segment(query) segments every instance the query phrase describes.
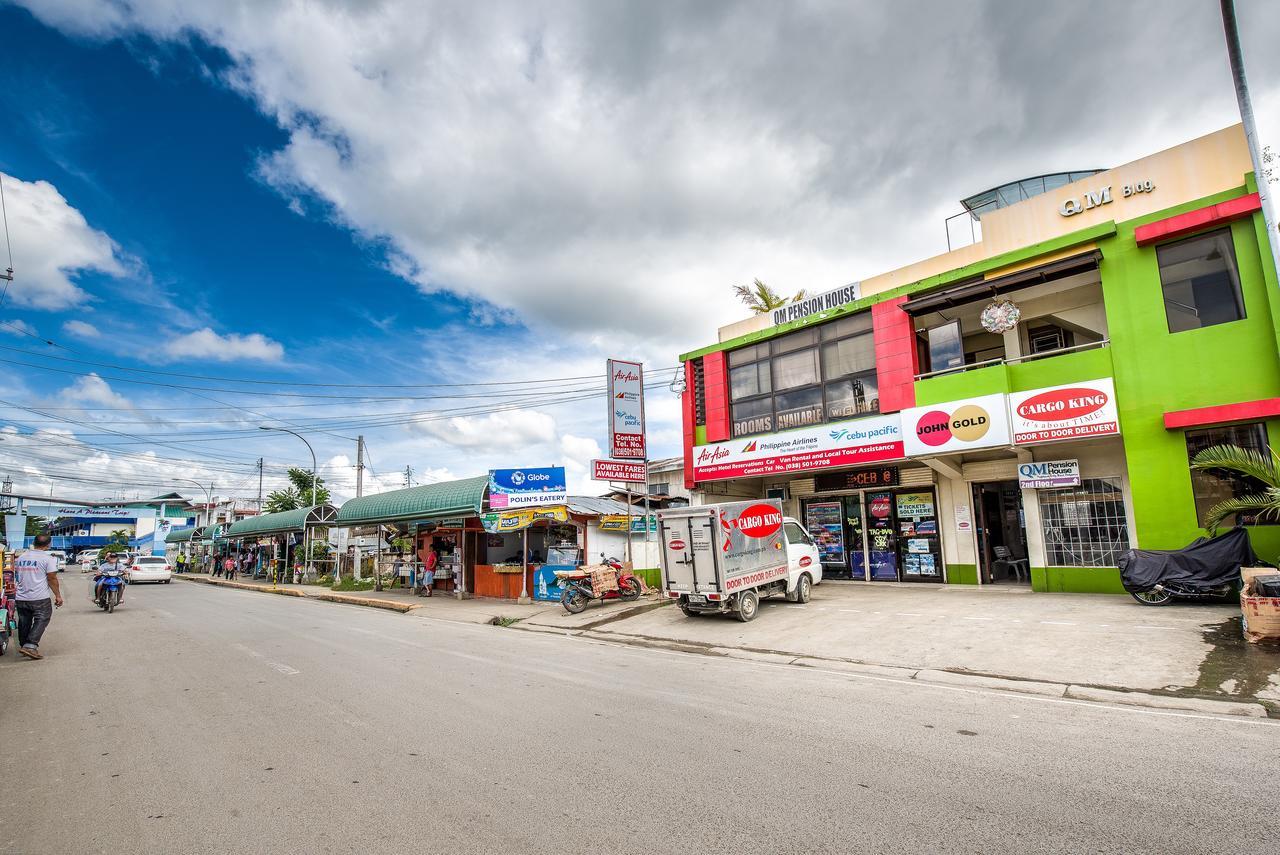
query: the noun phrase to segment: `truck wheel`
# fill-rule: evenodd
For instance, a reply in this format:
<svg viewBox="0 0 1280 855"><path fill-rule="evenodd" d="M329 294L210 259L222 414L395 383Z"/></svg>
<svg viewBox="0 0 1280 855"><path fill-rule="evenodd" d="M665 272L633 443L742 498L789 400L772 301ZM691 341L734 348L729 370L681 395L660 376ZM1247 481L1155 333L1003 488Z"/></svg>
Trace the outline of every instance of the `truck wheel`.
<svg viewBox="0 0 1280 855"><path fill-rule="evenodd" d="M742 592L738 597L736 616L738 620L745 623L753 620L756 616L758 611L759 599L757 592L753 590Z"/></svg>
<svg viewBox="0 0 1280 855"><path fill-rule="evenodd" d="M810 602L812 583L809 575L806 573L801 575L797 581L794 597L794 602L804 604Z"/></svg>

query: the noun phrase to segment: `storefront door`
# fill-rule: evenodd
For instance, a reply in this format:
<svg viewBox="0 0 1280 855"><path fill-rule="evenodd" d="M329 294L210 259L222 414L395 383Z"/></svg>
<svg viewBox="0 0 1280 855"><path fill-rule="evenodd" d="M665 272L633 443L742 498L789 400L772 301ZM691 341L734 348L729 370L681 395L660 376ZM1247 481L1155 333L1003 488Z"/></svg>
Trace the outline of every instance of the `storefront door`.
<svg viewBox="0 0 1280 855"><path fill-rule="evenodd" d="M975 484L973 488L977 520L978 547L982 582L988 584L1013 582L1029 583L1027 539L1020 488L1016 480Z"/></svg>
<svg viewBox="0 0 1280 855"><path fill-rule="evenodd" d="M923 490L898 491L894 497L898 542L898 558L902 581L942 582L942 561L936 498L933 489Z"/></svg>
<svg viewBox="0 0 1280 855"><path fill-rule="evenodd" d="M893 510L893 494L887 491L865 493L867 514L866 519L870 576L871 580L896 581L898 577L898 552Z"/></svg>

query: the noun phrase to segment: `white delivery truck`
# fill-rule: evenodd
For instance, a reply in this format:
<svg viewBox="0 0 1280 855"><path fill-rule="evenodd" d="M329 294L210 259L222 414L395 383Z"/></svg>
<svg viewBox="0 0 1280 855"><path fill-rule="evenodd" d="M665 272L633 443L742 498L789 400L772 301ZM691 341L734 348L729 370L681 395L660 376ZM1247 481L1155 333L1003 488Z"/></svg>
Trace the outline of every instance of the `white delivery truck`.
<svg viewBox="0 0 1280 855"><path fill-rule="evenodd" d="M804 603L810 600L812 586L821 582L822 570L816 546L802 526L794 519L784 517L779 501L747 501L659 510L658 515L663 584L667 597L678 600L678 605L687 616L731 612L744 623L756 617L760 598L784 593L788 600Z"/></svg>

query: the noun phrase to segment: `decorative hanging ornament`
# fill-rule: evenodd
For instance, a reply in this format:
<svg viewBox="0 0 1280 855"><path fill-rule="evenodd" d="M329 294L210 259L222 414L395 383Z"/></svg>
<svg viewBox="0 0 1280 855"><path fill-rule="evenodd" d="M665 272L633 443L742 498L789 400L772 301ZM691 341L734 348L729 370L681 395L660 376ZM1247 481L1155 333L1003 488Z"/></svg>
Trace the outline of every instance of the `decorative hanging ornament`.
<svg viewBox="0 0 1280 855"><path fill-rule="evenodd" d="M980 316L980 322L983 329L994 334L1002 334L1015 328L1021 320L1021 310L1013 301L1001 298L994 300L983 309Z"/></svg>

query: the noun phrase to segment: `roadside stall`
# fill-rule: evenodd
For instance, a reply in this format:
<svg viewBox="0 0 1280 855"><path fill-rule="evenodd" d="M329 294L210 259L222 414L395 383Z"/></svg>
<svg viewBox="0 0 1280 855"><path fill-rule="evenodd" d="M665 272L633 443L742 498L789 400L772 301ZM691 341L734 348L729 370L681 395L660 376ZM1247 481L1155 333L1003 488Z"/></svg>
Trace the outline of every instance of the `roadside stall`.
<svg viewBox="0 0 1280 855"><path fill-rule="evenodd" d="M255 568L269 569L274 561L278 579L287 579L290 575L290 558L305 568L306 578L313 578L320 572L327 572L329 567L322 558L309 563L306 559L317 529L332 526L338 510L328 503L289 511L253 516L235 522L228 528L224 536L237 552L247 549L255 553ZM302 550L301 555L295 554L298 549Z"/></svg>
<svg viewBox="0 0 1280 855"><path fill-rule="evenodd" d="M171 564L175 563L176 556L180 553L189 558L193 538L202 532L201 528L190 527L179 529L171 529L165 537L165 558Z"/></svg>

